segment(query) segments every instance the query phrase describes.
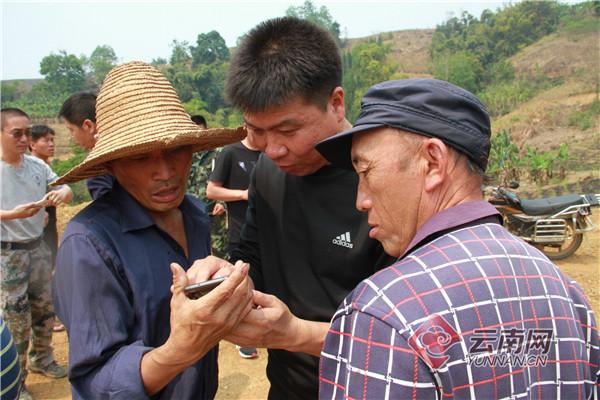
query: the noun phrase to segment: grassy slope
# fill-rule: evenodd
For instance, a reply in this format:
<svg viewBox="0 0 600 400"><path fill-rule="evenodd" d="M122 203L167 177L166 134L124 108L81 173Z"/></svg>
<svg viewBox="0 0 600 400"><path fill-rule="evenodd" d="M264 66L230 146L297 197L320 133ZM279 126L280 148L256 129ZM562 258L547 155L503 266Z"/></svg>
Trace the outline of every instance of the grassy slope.
<svg viewBox="0 0 600 400"><path fill-rule="evenodd" d="M585 130L570 126L567 121L573 113L590 105L598 96L597 90L600 77L600 35L597 31L578 34L558 33L547 36L513 56L511 60L518 74L529 74L536 71L547 76L563 78L562 84L541 93L508 114L496 119L493 124L494 131L509 129L517 143L531 145L543 150L556 149L562 143L567 143L573 159L572 168L577 171L566 180L577 180L589 175L600 177L600 118L596 115L595 126Z"/></svg>

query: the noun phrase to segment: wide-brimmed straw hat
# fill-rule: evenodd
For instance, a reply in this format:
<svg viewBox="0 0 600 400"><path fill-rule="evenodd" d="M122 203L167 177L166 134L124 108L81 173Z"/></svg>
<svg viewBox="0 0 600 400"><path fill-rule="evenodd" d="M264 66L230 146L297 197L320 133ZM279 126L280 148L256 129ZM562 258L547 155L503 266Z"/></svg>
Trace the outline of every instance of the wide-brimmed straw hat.
<svg viewBox="0 0 600 400"><path fill-rule="evenodd" d="M173 87L157 68L142 62L134 61L113 68L107 76L97 97L96 110L98 139L94 147L83 161L57 180L54 184L64 184L108 173L106 166L107 162L122 158L150 152L156 150L191 145L194 152L211 149L242 140L247 132L241 127L234 129L200 129L191 119L184 109Z"/></svg>

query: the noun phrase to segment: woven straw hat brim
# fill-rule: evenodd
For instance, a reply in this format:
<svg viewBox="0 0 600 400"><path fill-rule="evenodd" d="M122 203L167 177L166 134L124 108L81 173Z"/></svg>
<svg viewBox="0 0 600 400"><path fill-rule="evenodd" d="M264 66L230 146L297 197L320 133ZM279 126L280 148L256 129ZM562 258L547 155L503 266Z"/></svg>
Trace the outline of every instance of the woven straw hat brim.
<svg viewBox="0 0 600 400"><path fill-rule="evenodd" d="M222 128L210 129L199 129L194 125L193 129L172 134L157 132L154 136L145 138L145 140L131 145L122 145L114 149L108 148L100 149L95 146L82 163L70 170L52 184L57 185L76 182L84 179L109 173L105 163L122 158L129 157L154 151L182 146L191 145L194 152L208 150L223 146L240 141L246 136L246 131L242 126L235 129Z"/></svg>
<svg viewBox="0 0 600 400"><path fill-rule="evenodd" d="M108 173L106 163L117 159L180 146L191 145L194 151L211 149L242 140L246 134L244 128L230 129L200 129L189 117L172 85L157 68L143 62L133 61L116 67L111 70L103 83L96 102L96 111L98 139L94 147L83 162L58 179L54 184L64 184Z"/></svg>

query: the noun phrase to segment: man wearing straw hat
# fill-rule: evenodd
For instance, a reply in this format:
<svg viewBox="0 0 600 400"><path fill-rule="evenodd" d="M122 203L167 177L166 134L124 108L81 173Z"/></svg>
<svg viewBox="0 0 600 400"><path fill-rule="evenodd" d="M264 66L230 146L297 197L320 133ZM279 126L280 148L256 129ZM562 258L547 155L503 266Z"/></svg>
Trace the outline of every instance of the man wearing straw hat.
<svg viewBox="0 0 600 400"><path fill-rule="evenodd" d="M227 281L199 300L189 300L182 291L187 282L185 271L194 260L210 255L210 235L206 211L200 201L184 194L193 152L231 143L243 139L244 129L199 129L185 112L172 86L156 68L140 62L132 62L114 68L103 83L97 102L99 140L83 162L59 179L58 183L72 182L109 172L117 179L113 189L75 216L67 227L59 250L54 285L54 300L58 314L69 332L69 375L74 399L109 398L130 399L149 398L171 399L214 398L217 388L217 343L251 308L251 283L247 276L248 266L238 262Z"/></svg>

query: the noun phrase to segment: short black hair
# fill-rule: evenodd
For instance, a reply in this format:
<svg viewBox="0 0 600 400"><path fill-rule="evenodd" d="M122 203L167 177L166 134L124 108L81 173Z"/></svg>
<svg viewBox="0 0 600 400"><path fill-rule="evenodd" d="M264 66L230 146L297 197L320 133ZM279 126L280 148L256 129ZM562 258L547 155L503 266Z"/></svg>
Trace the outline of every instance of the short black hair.
<svg viewBox="0 0 600 400"><path fill-rule="evenodd" d="M55 135L55 131L53 129L46 125L41 124L39 125L33 125L31 129L31 139L34 143L35 142L41 138L47 136L48 134Z"/></svg>
<svg viewBox="0 0 600 400"><path fill-rule="evenodd" d="M95 123L96 121L96 96L94 93L86 92L79 92L70 96L63 104L57 117L65 119L69 122L78 126L82 126L84 121L88 119Z"/></svg>
<svg viewBox="0 0 600 400"><path fill-rule="evenodd" d="M251 30L243 39L233 56L230 65L226 86L226 94L229 101L243 111L254 112L261 112L271 107L281 105L297 96L301 96L305 100L324 109L332 91L342 83L342 71L340 50L331 34L314 23L292 17L283 17L264 21Z"/></svg>
<svg viewBox="0 0 600 400"><path fill-rule="evenodd" d="M201 115L193 115L195 116L191 116L191 120L197 125L203 125L206 127L208 127L206 119Z"/></svg>
<svg viewBox="0 0 600 400"><path fill-rule="evenodd" d="M11 107L8 107L0 109L0 130L2 130L5 124L6 120L7 117L16 116L22 116L27 118L30 119L29 115L22 110L18 108Z"/></svg>

